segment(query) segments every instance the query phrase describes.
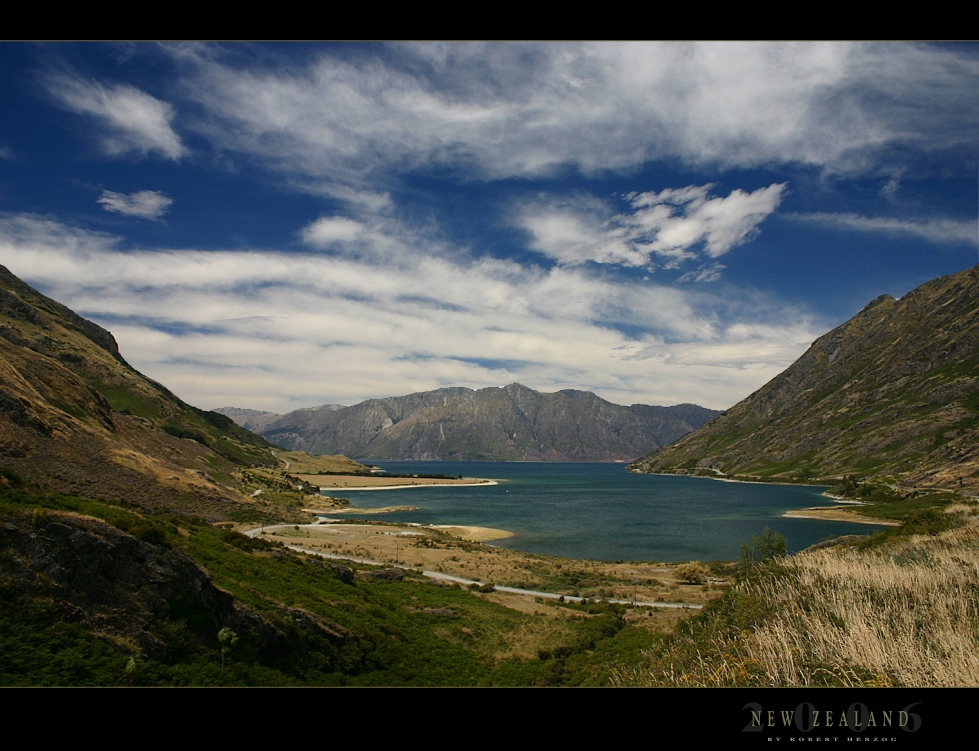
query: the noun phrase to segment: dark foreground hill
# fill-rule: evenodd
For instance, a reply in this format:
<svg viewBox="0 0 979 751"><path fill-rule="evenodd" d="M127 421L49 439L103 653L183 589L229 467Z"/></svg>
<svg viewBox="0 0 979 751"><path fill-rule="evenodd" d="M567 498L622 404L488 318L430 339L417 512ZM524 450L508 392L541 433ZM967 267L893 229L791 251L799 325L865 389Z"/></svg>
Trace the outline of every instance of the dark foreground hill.
<svg viewBox="0 0 979 751"><path fill-rule="evenodd" d="M635 471L721 474L735 477L832 482L846 475L890 481L912 486L978 489L979 485L979 266L923 284L897 301L886 294L872 301L857 316L816 340L802 357L768 384L698 430L630 465Z"/></svg>
<svg viewBox="0 0 979 751"><path fill-rule="evenodd" d="M216 409L284 448L319 454L342 454L363 459L526 461L625 461L674 440L703 424L719 412L691 404L663 407L637 404L628 407L612 404L590 392L570 389L545 394L515 383L502 388L473 389L456 387L368 401L349 407L329 406L299 410L279 416L232 408Z"/></svg>

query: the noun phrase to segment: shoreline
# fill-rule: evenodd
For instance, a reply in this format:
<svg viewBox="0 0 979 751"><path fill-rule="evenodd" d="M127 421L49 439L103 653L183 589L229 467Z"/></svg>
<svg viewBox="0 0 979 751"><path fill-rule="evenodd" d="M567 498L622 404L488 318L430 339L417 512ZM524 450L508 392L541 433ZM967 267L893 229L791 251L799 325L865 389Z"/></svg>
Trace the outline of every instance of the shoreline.
<svg viewBox="0 0 979 751"><path fill-rule="evenodd" d="M421 534L402 527L422 529L436 529L462 540L482 543L514 537L516 533L508 530L492 527L452 524L432 524L404 523L366 522L362 524L352 523L342 523L320 520L319 522L299 525L303 529L327 532L336 531L329 528L334 526L343 531L362 529L374 534L391 534L390 529L400 530L395 534L404 535L416 535ZM372 510L376 513L414 508L412 507L389 507L385 509ZM287 529L294 525L273 525L267 529ZM253 535L265 527L249 530Z"/></svg>
<svg viewBox="0 0 979 751"><path fill-rule="evenodd" d="M901 526L902 522L863 515L841 506L867 506L868 504L858 501L844 499L832 494L826 484L812 485L805 483L756 481L735 479L725 476L695 475L663 472L635 473L677 477L688 477L734 483L818 488L823 487L828 488L820 494L834 501L837 506L821 506L787 510L780 515L784 518L792 518L855 523L882 526Z"/></svg>
<svg viewBox="0 0 979 751"><path fill-rule="evenodd" d="M746 480L736 479L725 475L719 476L701 475L682 473L658 472L640 472L628 470L634 474L644 474L668 477L685 477L695 479L705 479L732 483L745 484L772 485L796 487L825 487L829 488L831 486L824 484L813 484L782 481ZM827 490L823 494L830 497Z"/></svg>
<svg viewBox="0 0 979 751"><path fill-rule="evenodd" d="M396 490L406 488L424 488L448 486L459 487L468 487L488 486L500 484L497 480L486 478L435 478L389 477L373 475L324 475L296 474L295 478L315 486L321 491Z"/></svg>
<svg viewBox="0 0 979 751"><path fill-rule="evenodd" d="M418 506L403 505L401 506L391 506L365 509L353 506L348 506L337 508L316 509L310 508L306 508L302 509L303 512L312 514L318 516L337 514L353 514L372 515L401 512L407 512L421 510Z"/></svg>
<svg viewBox="0 0 979 751"><path fill-rule="evenodd" d="M474 487L498 485L498 481L486 479L468 483L450 482L437 483L433 482L423 484L421 483L408 483L395 485L379 486L339 486L337 485L320 487L320 490L326 490L333 491L337 490L350 491L396 490L400 489L421 488L442 487L446 486L457 487Z"/></svg>

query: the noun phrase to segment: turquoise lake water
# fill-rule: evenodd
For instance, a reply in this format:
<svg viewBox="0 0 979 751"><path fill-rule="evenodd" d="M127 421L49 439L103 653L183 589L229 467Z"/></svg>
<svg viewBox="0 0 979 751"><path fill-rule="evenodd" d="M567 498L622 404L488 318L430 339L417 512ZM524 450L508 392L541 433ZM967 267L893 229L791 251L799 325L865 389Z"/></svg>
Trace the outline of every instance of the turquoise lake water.
<svg viewBox="0 0 979 751"><path fill-rule="evenodd" d="M593 463L425 462L373 462L392 473L422 473L499 479L496 486L412 488L383 491L326 492L347 498L354 506L365 509L398 505L419 506L419 510L362 517L384 521L485 526L510 530L516 536L491 543L519 551L598 560L702 561L738 559L740 544L767 527L784 535L792 553L833 535L869 533L880 528L869 525L782 518L784 510L834 504L821 494L826 487L736 483L689 477L634 474L626 471L623 464ZM342 518L358 518L357 514L343 514Z"/></svg>

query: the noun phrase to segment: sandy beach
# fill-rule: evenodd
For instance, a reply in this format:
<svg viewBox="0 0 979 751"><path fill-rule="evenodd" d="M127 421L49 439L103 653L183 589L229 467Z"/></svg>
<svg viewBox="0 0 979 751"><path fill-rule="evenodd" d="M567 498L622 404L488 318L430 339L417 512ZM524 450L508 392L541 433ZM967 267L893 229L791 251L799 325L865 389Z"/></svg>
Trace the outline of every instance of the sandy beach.
<svg viewBox="0 0 979 751"><path fill-rule="evenodd" d="M393 490L414 487L418 488L451 485L463 487L498 484L496 480L477 478L436 478L414 477L392 477L380 475L312 475L296 474L297 478L323 490Z"/></svg>

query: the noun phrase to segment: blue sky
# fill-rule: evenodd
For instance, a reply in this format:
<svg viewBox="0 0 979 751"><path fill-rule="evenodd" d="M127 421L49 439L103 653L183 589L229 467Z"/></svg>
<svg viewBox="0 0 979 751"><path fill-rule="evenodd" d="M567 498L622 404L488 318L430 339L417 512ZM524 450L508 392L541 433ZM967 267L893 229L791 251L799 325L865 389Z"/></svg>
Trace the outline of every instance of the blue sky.
<svg viewBox="0 0 979 751"><path fill-rule="evenodd" d="M202 409L230 405L278 411L456 386L502 386L515 380L538 390L585 389L616 403L732 405L783 371L818 337L883 293L898 297L929 279L970 268L979 261L979 46L900 43L641 43L156 44L145 43L0 43L0 263L30 284L112 331L129 363Z"/></svg>

